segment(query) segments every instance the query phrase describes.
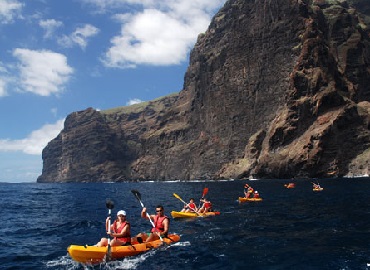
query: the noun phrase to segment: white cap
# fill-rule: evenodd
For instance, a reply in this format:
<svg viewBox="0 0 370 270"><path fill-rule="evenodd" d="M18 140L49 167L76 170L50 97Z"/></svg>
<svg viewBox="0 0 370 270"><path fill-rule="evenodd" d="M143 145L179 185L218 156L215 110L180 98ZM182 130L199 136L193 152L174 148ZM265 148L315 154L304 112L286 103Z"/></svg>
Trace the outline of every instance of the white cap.
<svg viewBox="0 0 370 270"><path fill-rule="evenodd" d="M121 215L126 216L126 212L123 210L121 210L117 212L117 216Z"/></svg>
<svg viewBox="0 0 370 270"><path fill-rule="evenodd" d="M258 191L255 191L255 193L258 193Z"/></svg>

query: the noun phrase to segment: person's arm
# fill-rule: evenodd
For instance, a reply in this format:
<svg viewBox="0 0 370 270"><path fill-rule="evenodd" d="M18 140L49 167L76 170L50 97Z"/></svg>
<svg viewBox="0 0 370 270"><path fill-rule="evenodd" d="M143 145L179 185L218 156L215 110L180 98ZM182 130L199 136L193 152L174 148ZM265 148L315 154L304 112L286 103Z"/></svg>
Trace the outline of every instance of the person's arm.
<svg viewBox="0 0 370 270"><path fill-rule="evenodd" d="M166 235L167 233L168 235L169 227L169 219L167 218L165 218L162 223L164 228L164 231L160 233L162 237Z"/></svg>
<svg viewBox="0 0 370 270"><path fill-rule="evenodd" d="M110 217L107 217L106 220L106 225L105 223L106 229L107 233L109 230L109 225ZM112 232L112 229L111 230Z"/></svg>
<svg viewBox="0 0 370 270"><path fill-rule="evenodd" d="M147 210L145 206L142 210L141 215L142 218L149 219L148 216L149 216L152 221L154 220L154 216L152 215L147 215L146 209Z"/></svg>
<svg viewBox="0 0 370 270"><path fill-rule="evenodd" d="M146 209L147 211L146 207L144 207L141 212L141 217L147 219L148 219L147 215L146 214Z"/></svg>

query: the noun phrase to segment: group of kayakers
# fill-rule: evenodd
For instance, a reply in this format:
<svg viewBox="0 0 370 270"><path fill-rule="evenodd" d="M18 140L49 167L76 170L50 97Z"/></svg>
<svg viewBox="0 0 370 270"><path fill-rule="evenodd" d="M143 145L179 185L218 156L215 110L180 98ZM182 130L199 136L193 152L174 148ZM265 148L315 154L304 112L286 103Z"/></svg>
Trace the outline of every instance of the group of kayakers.
<svg viewBox="0 0 370 270"><path fill-rule="evenodd" d="M153 226L149 233L140 233L134 237L131 237L131 225L126 219L126 212L123 210L118 211L116 220L110 225L110 217L107 217L106 222L106 229L109 236L113 238L110 244L108 238L104 237L95 245L99 247L111 245L112 246L131 245L132 242L148 242L160 239L167 236L169 229L169 218L164 213L164 209L162 205L157 205L155 215L149 215L146 208L144 206L141 212L141 218L150 219ZM181 212L205 213L212 212L212 203L206 198L201 198L200 200L201 206L197 207L194 198L191 198L189 202L185 204ZM245 198L260 198L259 192L248 184L244 184L244 192ZM313 183L313 189L321 189L321 186L317 183ZM295 187L294 183L290 183L284 186L291 188Z"/></svg>
<svg viewBox="0 0 370 270"><path fill-rule="evenodd" d="M317 181L317 183L315 182L311 182L313 185L313 190L315 191L319 191L323 190L323 189ZM295 188L295 183L291 182L287 184L285 184L283 185L287 188Z"/></svg>
<svg viewBox="0 0 370 270"><path fill-rule="evenodd" d="M157 205L156 210L156 215L151 215L147 214L147 209L144 207L141 212L141 217L146 219L150 219L153 226L149 233L140 233L134 237L131 237L131 228L130 224L126 219L126 213L123 209L117 212L117 219L109 227L110 221L110 217L107 217L106 222L106 229L109 236L113 238L110 244L108 238L104 237L98 242L95 246L99 247L108 246L108 243L111 246L118 246L131 245L132 242L136 242L140 243L144 242L148 242L160 239L167 236L169 229L169 219L164 213L164 209L162 205Z"/></svg>

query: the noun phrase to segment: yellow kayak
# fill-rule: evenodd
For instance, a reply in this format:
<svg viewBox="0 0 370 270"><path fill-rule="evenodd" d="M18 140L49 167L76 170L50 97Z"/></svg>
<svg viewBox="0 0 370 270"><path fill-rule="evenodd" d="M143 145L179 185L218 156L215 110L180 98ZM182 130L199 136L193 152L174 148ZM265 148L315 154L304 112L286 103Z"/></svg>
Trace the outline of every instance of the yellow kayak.
<svg viewBox="0 0 370 270"><path fill-rule="evenodd" d="M97 264L103 262L107 253L108 247L84 246L74 245L70 245L67 250L72 259L78 262L88 264ZM115 260L131 256L135 256L154 248L157 248L163 244L161 240L155 240L155 241L144 243L135 243L130 246L117 246L111 247L111 253L110 260ZM180 241L180 236L176 234L171 234L167 237L163 238L163 242L167 244L171 244Z"/></svg>
<svg viewBox="0 0 370 270"><path fill-rule="evenodd" d="M261 201L264 199L260 198L251 198L239 197L238 200L240 202L254 202Z"/></svg>
<svg viewBox="0 0 370 270"><path fill-rule="evenodd" d="M313 188L313 191L322 191L324 189L320 187L321 188Z"/></svg>
<svg viewBox="0 0 370 270"><path fill-rule="evenodd" d="M188 218L205 217L219 215L220 215L220 212L214 212L200 213L198 214L194 212L182 212L172 211L171 214L172 217L175 218Z"/></svg>

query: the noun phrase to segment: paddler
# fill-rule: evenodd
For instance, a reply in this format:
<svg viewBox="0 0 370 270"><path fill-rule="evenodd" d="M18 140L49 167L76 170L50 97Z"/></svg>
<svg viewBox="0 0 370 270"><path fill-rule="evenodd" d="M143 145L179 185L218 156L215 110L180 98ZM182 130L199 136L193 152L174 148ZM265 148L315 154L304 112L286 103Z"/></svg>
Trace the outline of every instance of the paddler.
<svg viewBox="0 0 370 270"><path fill-rule="evenodd" d="M321 188L320 184L312 183L313 185L313 189L320 189Z"/></svg>
<svg viewBox="0 0 370 270"><path fill-rule="evenodd" d="M211 212L212 210L212 203L208 200L205 198L204 198L200 200L203 204L201 208L199 209L198 213L204 213Z"/></svg>
<svg viewBox="0 0 370 270"><path fill-rule="evenodd" d="M106 226L107 234L109 234L113 238L110 244L110 246L114 246L131 245L130 224L126 219L126 212L123 210L121 210L117 212L117 218L111 226L109 231L109 223L110 217L107 217L106 222ZM108 239L106 238L101 238L101 239L95 246L101 247L109 245L108 244Z"/></svg>
<svg viewBox="0 0 370 270"><path fill-rule="evenodd" d="M164 209L162 205L157 205L156 210L156 215L149 215L154 224L154 227L152 228L150 233L141 233L137 235L137 238L139 242L143 241L148 242L160 239L160 237L167 237L169 229L169 219L164 213ZM141 215L142 218L148 219L147 214L147 210L145 206L142 210Z"/></svg>
<svg viewBox="0 0 370 270"><path fill-rule="evenodd" d="M244 189L245 198L249 198L252 196L250 195L254 193L254 189L250 186L247 184L245 184Z"/></svg>
<svg viewBox="0 0 370 270"><path fill-rule="evenodd" d="M198 209L195 203L194 202L194 198L191 198L189 203L184 206L184 208L180 211L183 212L197 212L198 210Z"/></svg>

